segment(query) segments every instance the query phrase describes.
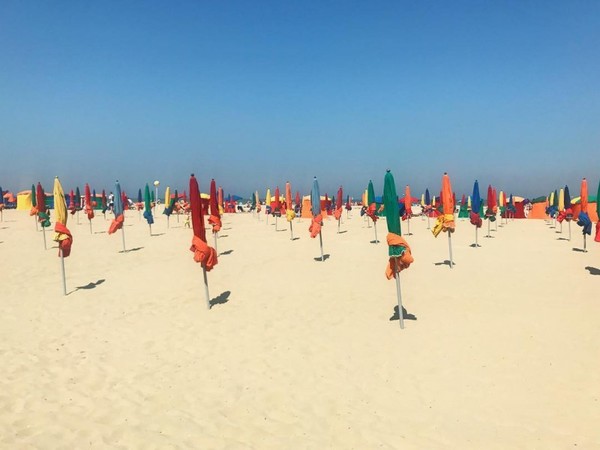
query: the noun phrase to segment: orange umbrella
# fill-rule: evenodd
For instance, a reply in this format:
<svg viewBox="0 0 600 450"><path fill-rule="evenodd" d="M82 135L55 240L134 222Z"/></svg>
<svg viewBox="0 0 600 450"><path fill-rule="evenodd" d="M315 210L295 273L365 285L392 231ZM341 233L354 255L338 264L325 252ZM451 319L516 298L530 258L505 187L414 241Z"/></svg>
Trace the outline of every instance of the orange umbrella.
<svg viewBox="0 0 600 450"><path fill-rule="evenodd" d="M411 205L412 207L412 201L410 189L409 185L406 185L404 202L405 210L404 214L402 218L403 220L407 220L407 235L411 235L410 230L410 219L413 215Z"/></svg>
<svg viewBox="0 0 600 450"><path fill-rule="evenodd" d="M581 212L588 214L588 187L586 178L583 178L581 184Z"/></svg>
<svg viewBox="0 0 600 450"><path fill-rule="evenodd" d="M200 193L197 180L192 173L189 183L190 189L191 217L192 221L193 234L192 245L190 249L194 254L194 261L202 265L205 288L206 299L208 310L211 306L208 288L207 273L218 263L216 250L206 244L206 233L202 209Z"/></svg>
<svg viewBox="0 0 600 450"><path fill-rule="evenodd" d="M216 182L212 178L210 186L210 215L208 221L212 226L212 230L214 238L215 248L217 250L217 243L218 233L222 226L218 204L217 191L216 186Z"/></svg>
<svg viewBox="0 0 600 450"><path fill-rule="evenodd" d="M442 190L441 195L442 209L443 213L438 217L435 225L432 231L433 235L436 237L443 231L448 233L449 253L450 260L449 261L450 268L453 267L451 235L455 230L454 213L454 203L451 185L449 177L447 173L444 173L442 180Z"/></svg>
<svg viewBox="0 0 600 450"><path fill-rule="evenodd" d="M583 178L581 184L581 210L579 214L577 224L583 228L583 251L587 253L586 242L586 234L591 235L592 227L592 223L589 217L588 212L588 187L586 178Z"/></svg>
<svg viewBox="0 0 600 450"><path fill-rule="evenodd" d="M337 193L335 209L334 214L334 216L338 222L338 234L340 233L340 229L341 217L343 209L342 210L343 198L343 190L342 186L340 186Z"/></svg>

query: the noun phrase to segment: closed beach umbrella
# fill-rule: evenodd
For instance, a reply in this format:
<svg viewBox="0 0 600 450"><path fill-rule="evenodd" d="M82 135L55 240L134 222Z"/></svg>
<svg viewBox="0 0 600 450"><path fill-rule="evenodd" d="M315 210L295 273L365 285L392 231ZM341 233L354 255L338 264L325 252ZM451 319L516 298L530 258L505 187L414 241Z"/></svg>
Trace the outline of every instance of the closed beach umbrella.
<svg viewBox="0 0 600 450"><path fill-rule="evenodd" d="M404 328L403 321L404 317L402 304L400 280L400 271L409 267L414 260L411 254L410 248L408 244L401 235L401 229L398 198L395 183L393 176L388 169L384 178L384 187L383 200L388 232L387 238L389 261L385 271L387 279L395 278L396 284L398 307L398 311L400 327Z"/></svg>
<svg viewBox="0 0 600 450"><path fill-rule="evenodd" d="M102 212L104 215L106 211L108 208L107 199L104 188L102 191L101 198L101 204Z"/></svg>
<svg viewBox="0 0 600 450"><path fill-rule="evenodd" d="M451 269L453 265L451 235L455 230L454 215L454 206L453 195L450 180L448 174L444 173L442 180L441 202L442 204L442 214L438 217L435 225L432 231L433 235L437 237L441 231L447 232L449 248L449 265Z"/></svg>
<svg viewBox="0 0 600 450"><path fill-rule="evenodd" d="M321 211L320 197L320 193L318 181L316 177L314 177L313 184L311 192L311 208L313 217L309 229L310 234L311 238L315 238L319 234L320 241L321 261L324 261L323 248L321 229L323 225L323 221Z"/></svg>
<svg viewBox="0 0 600 450"><path fill-rule="evenodd" d="M59 250L58 254L61 260L62 277L63 285L63 291L64 295L67 295L66 288L66 278L65 273L64 258L70 256L71 249L73 241L73 237L67 226L67 210L64 192L58 177L56 177L54 181L53 191L54 201L54 206L56 218L55 227L55 235L53 240L58 243Z"/></svg>
<svg viewBox="0 0 600 450"><path fill-rule="evenodd" d="M219 211L221 215L224 213L224 195L222 187L219 187L218 190L218 201Z"/></svg>
<svg viewBox="0 0 600 450"><path fill-rule="evenodd" d="M293 220L296 216L293 206L292 201L292 196L291 185L289 181L286 184L286 199L285 197L286 205L286 219L290 225L290 238L293 242L294 239L293 234Z"/></svg>
<svg viewBox="0 0 600 450"><path fill-rule="evenodd" d="M342 186L340 186L337 193L335 205L334 216L336 219L338 223L338 233L340 233L340 228L342 211L343 211L342 207L343 201L343 190Z"/></svg>
<svg viewBox="0 0 600 450"><path fill-rule="evenodd" d="M212 227L213 238L214 240L215 250L217 250L217 246L218 234L222 226L221 218L218 205L218 198L216 184L215 180L211 178L210 189L210 202L209 200L210 212L208 222Z"/></svg>
<svg viewBox="0 0 600 450"><path fill-rule="evenodd" d="M478 230L482 225L482 220L480 216L481 200L479 188L478 180L475 180L471 200L471 204L470 223L475 226L475 248L479 247L478 240Z"/></svg>
<svg viewBox="0 0 600 450"><path fill-rule="evenodd" d="M367 199L368 207L366 213L373 222L374 228L375 240L372 242L376 244L378 243L376 223L378 219L376 203L374 189L373 184L371 179L368 184L367 193Z"/></svg>
<svg viewBox="0 0 600 450"><path fill-rule="evenodd" d="M143 215L147 222L149 226L149 230L151 237L152 235L151 226L154 222L152 211L152 194L150 190L149 185L146 183L144 191L144 211Z"/></svg>
<svg viewBox="0 0 600 450"><path fill-rule="evenodd" d="M582 227L583 239L584 249L583 247L584 252L587 252L586 245L586 235L591 235L592 227L592 223L589 217L588 212L588 186L586 178L583 178L581 185L581 197L580 201L581 205L581 211L579 215L577 224Z"/></svg>
<svg viewBox="0 0 600 450"><path fill-rule="evenodd" d="M126 251L125 244L124 230L123 226L124 220L124 209L123 198L119 181L117 180L115 184L115 194L114 199L113 212L115 217L109 226L108 235L115 233L117 230L121 229L123 249L123 253Z"/></svg>
<svg viewBox="0 0 600 450"><path fill-rule="evenodd" d="M85 198L85 211L88 218L90 229L90 234L94 233L93 232L92 225L92 220L94 217L94 213L91 195L91 191L88 183L86 183L84 188Z"/></svg>
<svg viewBox="0 0 600 450"><path fill-rule="evenodd" d="M46 237L45 232L45 228L50 226L50 217L45 206L45 201L46 197L43 189L41 183L38 182L36 189L36 192L37 216L42 228L43 233L44 249L47 249Z"/></svg>
<svg viewBox="0 0 600 450"><path fill-rule="evenodd" d="M216 250L208 245L206 241L206 232L205 228L199 188L197 180L192 173L189 184L190 190L191 219L193 232L192 245L190 249L194 254L194 261L201 264L203 270L203 274L207 306L210 310L210 298L208 289L207 272L211 270L218 263Z"/></svg>

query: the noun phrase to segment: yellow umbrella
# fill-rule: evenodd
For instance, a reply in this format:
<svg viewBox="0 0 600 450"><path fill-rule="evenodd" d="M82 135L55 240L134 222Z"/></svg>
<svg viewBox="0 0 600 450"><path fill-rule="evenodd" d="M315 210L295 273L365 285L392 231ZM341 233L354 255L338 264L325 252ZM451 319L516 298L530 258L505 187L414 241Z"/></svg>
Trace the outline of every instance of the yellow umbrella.
<svg viewBox="0 0 600 450"><path fill-rule="evenodd" d="M57 176L54 181L53 192L54 197L55 221L55 232L54 241L58 242L59 248L59 256L61 260L63 287L63 291L64 295L67 295L66 288L66 282L64 262L64 258L69 256L70 254L73 238L71 233L66 226L68 217L65 197L63 189Z"/></svg>
<svg viewBox="0 0 600 450"><path fill-rule="evenodd" d="M170 188L171 187L167 186L165 192L165 198L164 205L165 203L165 208L168 208L170 203Z"/></svg>
<svg viewBox="0 0 600 450"><path fill-rule="evenodd" d="M558 206L559 210L559 211L563 211L565 208L565 199L564 190L562 187L559 192Z"/></svg>
<svg viewBox="0 0 600 450"><path fill-rule="evenodd" d="M421 201L420 203L423 208L425 205L425 196L424 192L421 196Z"/></svg>
<svg viewBox="0 0 600 450"><path fill-rule="evenodd" d="M265 207L265 212L267 219L267 224L268 226L268 222L269 212L271 208L271 200L272 202L271 195L269 187L266 192Z"/></svg>

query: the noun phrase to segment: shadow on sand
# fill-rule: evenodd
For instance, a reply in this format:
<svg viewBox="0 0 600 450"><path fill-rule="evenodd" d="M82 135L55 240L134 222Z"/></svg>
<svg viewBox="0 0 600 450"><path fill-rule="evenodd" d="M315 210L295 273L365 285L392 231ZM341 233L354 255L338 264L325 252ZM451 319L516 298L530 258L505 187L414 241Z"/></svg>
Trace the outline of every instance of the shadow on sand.
<svg viewBox="0 0 600 450"><path fill-rule="evenodd" d="M329 259L330 255L328 254L324 254L322 260L320 256L319 257L315 257L314 260L318 262L325 261L328 259Z"/></svg>
<svg viewBox="0 0 600 450"><path fill-rule="evenodd" d="M450 260L443 260L445 261L441 262L434 263L434 265L439 266L445 265L450 266ZM452 266L455 266L456 264L456 262L454 261L452 261Z"/></svg>
<svg viewBox="0 0 600 450"><path fill-rule="evenodd" d="M578 248L572 248L572 251L579 252L587 252L586 250Z"/></svg>
<svg viewBox="0 0 600 450"><path fill-rule="evenodd" d="M226 291L217 296L209 301L211 310L213 306L220 304L224 304L228 302L229 301L229 297L231 293L230 291Z"/></svg>
<svg viewBox="0 0 600 450"><path fill-rule="evenodd" d="M232 253L235 250L231 249L230 250L224 251L218 254L220 255L217 256L228 255Z"/></svg>
<svg viewBox="0 0 600 450"><path fill-rule="evenodd" d="M402 308L404 321L405 320L417 320L417 318L414 314L408 313L405 307L403 306ZM399 320L399 315L398 313L399 309L397 304L395 307L394 305L394 314L390 317L389 321Z"/></svg>
<svg viewBox="0 0 600 450"><path fill-rule="evenodd" d="M75 292L79 290L88 290L96 288L98 285L102 284L107 280L103 279L100 279L95 282L91 282L86 285L80 286L78 286L72 291L67 294L68 295Z"/></svg>
<svg viewBox="0 0 600 450"><path fill-rule="evenodd" d="M118 252L120 253L124 253L135 252L140 250L144 248L145 247L134 247L136 248L127 249L124 251L122 250Z"/></svg>
<svg viewBox="0 0 600 450"><path fill-rule="evenodd" d="M585 269L589 271L590 275L600 275L600 269L594 267L588 266L586 266Z"/></svg>

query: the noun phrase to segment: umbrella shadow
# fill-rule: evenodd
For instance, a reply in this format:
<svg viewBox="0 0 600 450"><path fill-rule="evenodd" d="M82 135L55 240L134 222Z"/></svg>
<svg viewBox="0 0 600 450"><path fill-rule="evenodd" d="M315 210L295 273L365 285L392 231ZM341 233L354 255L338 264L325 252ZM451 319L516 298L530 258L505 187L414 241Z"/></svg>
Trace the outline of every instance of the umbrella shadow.
<svg viewBox="0 0 600 450"><path fill-rule="evenodd" d="M318 262L325 261L330 258L330 255L328 254L324 254L322 260L320 256L319 257L315 257L314 260Z"/></svg>
<svg viewBox="0 0 600 450"><path fill-rule="evenodd" d="M226 230L230 230L233 228L229 227L227 228L221 228L225 231Z"/></svg>
<svg viewBox="0 0 600 450"><path fill-rule="evenodd" d="M589 271L590 275L600 275L600 269L594 267L588 266L586 266L585 269Z"/></svg>
<svg viewBox="0 0 600 450"><path fill-rule="evenodd" d="M210 307L212 310L212 307L218 304L224 304L228 302L229 301L229 297L231 293L230 291L225 291L218 296L210 300L209 305L210 303Z"/></svg>
<svg viewBox="0 0 600 450"><path fill-rule="evenodd" d="M342 230L344 231L340 231L336 234L342 234L347 233L347 230Z"/></svg>
<svg viewBox="0 0 600 450"><path fill-rule="evenodd" d="M287 231L287 228L283 229L279 229L279 228L275 231L278 232Z"/></svg>
<svg viewBox="0 0 600 450"><path fill-rule="evenodd" d="M578 248L574 248L576 247L572 248L572 251L579 252L587 252L587 250L582 249Z"/></svg>
<svg viewBox="0 0 600 450"><path fill-rule="evenodd" d="M496 238L493 236L489 235L485 235L484 238Z"/></svg>
<svg viewBox="0 0 600 450"><path fill-rule="evenodd" d="M293 241L299 240L301 238L297 237L292 238L294 239L290 239Z"/></svg>
<svg viewBox="0 0 600 450"><path fill-rule="evenodd" d="M417 318L414 314L410 313L409 314L404 306L402 308L403 315L403 319L406 320L417 320ZM394 305L394 311L393 315L389 319L390 321L399 320L399 308L397 304L395 307Z"/></svg>
<svg viewBox="0 0 600 450"><path fill-rule="evenodd" d="M481 247L481 245L474 243L469 246L472 248L476 248Z"/></svg>
<svg viewBox="0 0 600 450"><path fill-rule="evenodd" d="M369 242L372 244L376 244L381 242L378 240L373 240Z"/></svg>
<svg viewBox="0 0 600 450"><path fill-rule="evenodd" d="M69 294L73 293L79 290L87 290L96 288L98 285L102 284L107 280L103 279L100 279L95 282L91 282L85 285L81 286L77 286L73 291L69 292Z"/></svg>
<svg viewBox="0 0 600 450"><path fill-rule="evenodd" d="M140 250L144 248L145 247L134 247L136 248L127 249L123 251L124 250L119 251L119 253L124 253L135 252Z"/></svg>
<svg viewBox="0 0 600 450"><path fill-rule="evenodd" d="M108 232L104 231L98 231L94 232L94 234L105 234Z"/></svg>
<svg viewBox="0 0 600 450"><path fill-rule="evenodd" d="M450 266L451 263L450 260L445 260L441 262L438 262L434 263L434 265L439 266L446 265ZM452 266L455 266L456 264L456 262L454 261L452 261Z"/></svg>
<svg viewBox="0 0 600 450"><path fill-rule="evenodd" d="M555 240L563 241L567 241L570 239L563 237L559 237Z"/></svg>
<svg viewBox="0 0 600 450"><path fill-rule="evenodd" d="M220 239L221 238L225 238L229 236L225 234L226 235L219 235L218 238Z"/></svg>
<svg viewBox="0 0 600 450"><path fill-rule="evenodd" d="M224 251L220 253L219 252L219 256L226 255L232 254L231 253L235 250L231 249L230 250Z"/></svg>
<svg viewBox="0 0 600 450"><path fill-rule="evenodd" d="M166 233L154 233L152 234L149 235L153 237L156 236L161 236L165 234Z"/></svg>

